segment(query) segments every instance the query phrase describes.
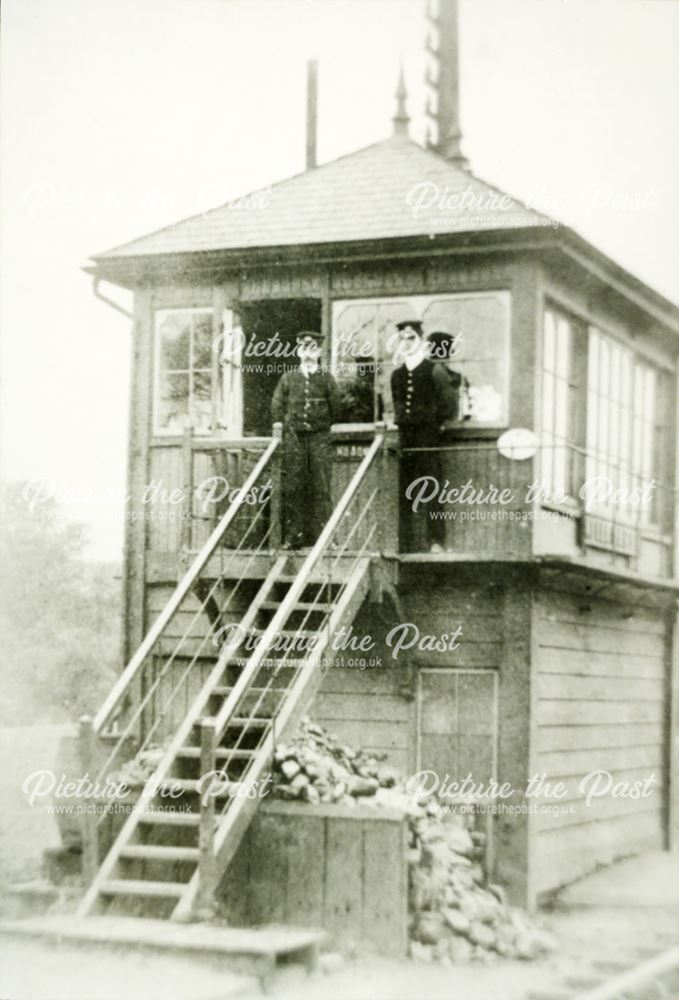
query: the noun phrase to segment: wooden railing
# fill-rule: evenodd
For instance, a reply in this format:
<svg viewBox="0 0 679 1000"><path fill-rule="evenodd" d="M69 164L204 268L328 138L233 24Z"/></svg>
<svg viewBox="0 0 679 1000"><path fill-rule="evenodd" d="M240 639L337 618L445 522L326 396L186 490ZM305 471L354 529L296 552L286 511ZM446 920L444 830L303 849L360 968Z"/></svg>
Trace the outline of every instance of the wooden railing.
<svg viewBox="0 0 679 1000"><path fill-rule="evenodd" d="M206 540L93 719L81 719L81 740L83 764L96 783L102 783L134 753L138 754L162 740L177 718L181 718L197 683L202 679L201 660L211 663L215 657L212 641L215 609L223 616L240 596L241 580L230 590L225 604L217 602L218 590L230 562L251 561L277 544L274 532L279 519L270 511L273 493L257 506L254 516L242 524L238 542L227 552L220 577L201 583L201 574L215 552L223 546L225 537L236 521L250 491L271 472L272 462L281 442L278 432L271 440L230 505ZM106 814L105 810L99 818L101 824Z"/></svg>
<svg viewBox="0 0 679 1000"><path fill-rule="evenodd" d="M541 445L535 457L523 460L504 457L498 450L496 439L471 440L467 438L434 448L402 449L401 456L430 453L440 461L445 548L454 553L521 558L529 557L535 550L533 524L539 517L563 517L562 524L570 524L571 542L561 536L561 547L570 545L573 554L598 551L619 559L631 571L644 572L644 548L656 548L656 561L665 568L655 575L672 576L673 524L677 492L665 483L653 480L653 504L620 502L588 503L584 486L595 467L593 455L573 444L559 444L549 447L563 462L562 498L541 480L541 457L548 449ZM426 528L427 514L433 503L422 503L418 513L412 512L412 501L401 500L401 552L425 552L429 546ZM631 492L640 491L648 484L635 469L620 466L610 472L613 485L621 480ZM462 498L455 499L455 491L461 490L471 484Z"/></svg>
<svg viewBox="0 0 679 1000"><path fill-rule="evenodd" d="M281 602L215 717L201 723L201 773L216 774L218 764L215 752L233 719L237 717L240 734L219 757L219 769L225 776L256 725L258 734L257 751L251 755L237 782L239 786L253 789L270 766L277 736L295 717L301 697L308 694L311 675L318 672L323 643L318 643L312 652L302 656L296 650L314 614L313 633L328 642L333 630L350 607L358 574L364 574L368 557L379 551L379 482L372 479L370 473L378 469L386 435L378 433L370 445L311 551L307 554ZM195 901L183 900L182 907L193 906L194 912L209 912L209 900L215 885L215 874L223 869L229 839L243 822L242 800L227 796L217 817L212 796L203 796L200 805L200 861L192 892ZM282 634L292 652L286 653L271 666L273 647ZM316 586L315 595L300 608L297 603L312 581ZM259 731L263 715L270 721L263 739ZM294 611L302 615L301 621L288 625ZM230 654L228 648L219 655L225 661ZM282 670L288 671L285 681L280 683Z"/></svg>

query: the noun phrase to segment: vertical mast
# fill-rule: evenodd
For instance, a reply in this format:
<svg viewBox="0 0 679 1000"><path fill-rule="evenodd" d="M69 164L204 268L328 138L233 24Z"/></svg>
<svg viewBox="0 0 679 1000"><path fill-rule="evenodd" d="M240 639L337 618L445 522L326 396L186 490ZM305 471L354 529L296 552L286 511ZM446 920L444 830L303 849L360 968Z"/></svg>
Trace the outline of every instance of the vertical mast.
<svg viewBox="0 0 679 1000"><path fill-rule="evenodd" d="M462 138L459 109L459 50L458 27L458 0L439 0L435 12L428 5L427 16L431 28L427 38L426 49L434 65L427 68L426 81L433 93L435 108L427 101L427 112L434 121L436 130L436 139L428 143L448 161L464 169L468 169L468 162L461 149Z"/></svg>

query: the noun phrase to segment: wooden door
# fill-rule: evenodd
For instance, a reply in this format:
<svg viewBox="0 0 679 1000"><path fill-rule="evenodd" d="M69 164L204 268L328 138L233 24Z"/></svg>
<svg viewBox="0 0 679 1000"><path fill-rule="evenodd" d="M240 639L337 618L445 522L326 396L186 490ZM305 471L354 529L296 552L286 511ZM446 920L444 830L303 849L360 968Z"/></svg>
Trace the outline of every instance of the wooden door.
<svg viewBox="0 0 679 1000"><path fill-rule="evenodd" d="M474 782L486 783L496 777L497 737L497 672L489 670L432 669L425 668L419 671L417 751L418 769L433 770L443 783L447 774L449 781L462 781L469 773Z"/></svg>

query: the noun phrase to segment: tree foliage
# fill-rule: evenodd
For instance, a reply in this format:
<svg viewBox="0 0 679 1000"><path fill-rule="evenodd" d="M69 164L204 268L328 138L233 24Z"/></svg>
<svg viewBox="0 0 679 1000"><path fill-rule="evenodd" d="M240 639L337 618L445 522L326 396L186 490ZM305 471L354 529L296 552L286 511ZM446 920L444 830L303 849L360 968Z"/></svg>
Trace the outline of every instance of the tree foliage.
<svg viewBox="0 0 679 1000"><path fill-rule="evenodd" d="M21 483L0 486L0 635L0 660L3 682L0 686L0 724L10 725L37 722L76 720L83 712L94 712L104 697L121 666L121 586L116 565L91 562L84 558L86 538L85 527L65 521L56 502L48 501L32 511L24 497Z"/></svg>

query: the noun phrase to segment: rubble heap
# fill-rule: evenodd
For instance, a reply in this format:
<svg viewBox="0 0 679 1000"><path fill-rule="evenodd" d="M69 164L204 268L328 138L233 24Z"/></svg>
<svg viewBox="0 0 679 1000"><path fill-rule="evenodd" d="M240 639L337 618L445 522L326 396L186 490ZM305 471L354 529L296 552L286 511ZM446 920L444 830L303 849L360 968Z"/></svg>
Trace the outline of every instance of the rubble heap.
<svg viewBox="0 0 679 1000"><path fill-rule="evenodd" d="M387 789L394 789L400 779L398 772L384 764L385 754L368 755L363 750L357 751L342 743L311 721L304 719L296 736L290 743L277 746L274 757L274 795L279 798L304 801L312 804L333 803L353 806L358 798L366 800L378 796L379 803L386 804L390 797L378 793Z"/></svg>
<svg viewBox="0 0 679 1000"><path fill-rule="evenodd" d="M497 956L525 959L533 959L553 949L555 942L531 920L524 911L507 905L501 886L486 885L480 859L483 855L485 836L482 832L468 829L466 825L474 817L442 812L437 804L435 810L428 806L424 815L411 818L409 860L411 956L425 961L462 962L473 960L488 961Z"/></svg>
<svg viewBox="0 0 679 1000"><path fill-rule="evenodd" d="M482 861L485 844L485 833L473 829L474 816L446 811L433 796L424 800L408 794L400 774L384 763L386 755L371 754L347 746L316 724L305 718L295 738L275 750L273 774L273 796L315 804L331 803L354 807L358 801L380 808L396 807L407 813L409 825L409 900L411 957L424 961L461 962L474 960L487 962L498 956L532 959L554 948L554 941L521 910L508 906L500 886L485 885Z"/></svg>

